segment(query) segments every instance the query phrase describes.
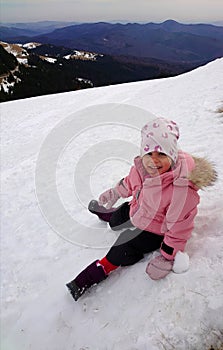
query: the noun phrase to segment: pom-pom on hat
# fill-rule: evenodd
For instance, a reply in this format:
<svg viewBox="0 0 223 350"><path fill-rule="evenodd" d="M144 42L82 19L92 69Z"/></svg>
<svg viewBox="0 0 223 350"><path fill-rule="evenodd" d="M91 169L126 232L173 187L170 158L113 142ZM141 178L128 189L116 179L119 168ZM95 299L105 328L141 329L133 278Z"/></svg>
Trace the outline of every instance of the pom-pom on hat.
<svg viewBox="0 0 223 350"><path fill-rule="evenodd" d="M178 154L177 140L179 139L179 130L178 125L174 121L161 118L157 118L148 123L142 128L141 133L141 158L146 154L151 152L155 152L155 151L164 153L172 159L175 164L177 160Z"/></svg>

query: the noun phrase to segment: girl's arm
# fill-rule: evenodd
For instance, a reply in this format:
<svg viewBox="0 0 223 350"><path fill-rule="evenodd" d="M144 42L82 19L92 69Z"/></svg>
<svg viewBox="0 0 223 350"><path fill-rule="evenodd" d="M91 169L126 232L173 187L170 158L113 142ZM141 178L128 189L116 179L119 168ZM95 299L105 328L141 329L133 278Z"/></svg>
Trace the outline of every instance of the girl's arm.
<svg viewBox="0 0 223 350"><path fill-rule="evenodd" d="M122 178L119 182L115 187L115 188L118 193L120 197L127 198L132 195L132 188L130 180L129 175L124 178Z"/></svg>
<svg viewBox="0 0 223 350"><path fill-rule="evenodd" d="M125 178L121 179L115 187L115 188L118 193L120 197L127 198L133 195L134 190L140 186L141 188L141 185L142 181L139 173L136 167L134 166L132 166L129 173Z"/></svg>
<svg viewBox="0 0 223 350"><path fill-rule="evenodd" d="M133 188L132 184L134 183L137 172L136 168L133 166L130 170L130 171L129 175L119 181L118 183L115 187L105 191L99 197L99 204L104 205L106 205L107 209L110 209L117 201L120 197L126 198L132 195L132 188Z"/></svg>
<svg viewBox="0 0 223 350"><path fill-rule="evenodd" d="M199 202L199 196L193 188L189 187L180 187L174 189L173 199L172 200L166 215L166 221L168 230L165 234L163 242L161 246L161 252L164 257L169 260L173 260L175 256L178 251L184 251L187 241L191 236L192 231L194 226L194 219L197 213L197 206Z"/></svg>

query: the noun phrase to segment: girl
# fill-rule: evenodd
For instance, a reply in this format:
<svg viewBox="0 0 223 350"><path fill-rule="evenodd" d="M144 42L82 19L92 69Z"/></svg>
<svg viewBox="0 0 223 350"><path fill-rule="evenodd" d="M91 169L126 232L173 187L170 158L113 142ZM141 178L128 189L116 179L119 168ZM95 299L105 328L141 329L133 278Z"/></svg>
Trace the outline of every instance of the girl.
<svg viewBox="0 0 223 350"><path fill-rule="evenodd" d="M206 159L193 157L177 148L177 141L179 137L179 130L176 123L162 118L158 118L146 124L141 131L141 156L136 157L128 175L119 181L117 185L101 194L98 201L92 200L89 205L88 209L102 220L107 221L113 230L124 229L104 258L95 261L83 270L73 281L69 282L67 286L75 301L89 288L107 278L110 272L121 266L126 266L134 264L143 258L144 254L160 249L160 255L150 261L146 270L151 279L157 280L164 277L171 272L176 254L183 251L193 229L194 220L199 202L198 190L206 186L212 185L216 179L216 173L213 167ZM123 204L117 208L112 208L120 197L127 198L132 196L131 201Z"/></svg>

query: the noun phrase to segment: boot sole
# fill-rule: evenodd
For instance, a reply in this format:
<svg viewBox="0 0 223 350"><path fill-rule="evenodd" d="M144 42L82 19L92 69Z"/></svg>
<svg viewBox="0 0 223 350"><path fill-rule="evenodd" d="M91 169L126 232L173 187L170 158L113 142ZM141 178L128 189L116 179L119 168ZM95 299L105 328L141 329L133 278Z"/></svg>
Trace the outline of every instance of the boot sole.
<svg viewBox="0 0 223 350"><path fill-rule="evenodd" d="M103 206L99 206L98 202L95 200L91 200L88 206L88 210L92 213L94 214L101 213L105 213L106 211L106 210Z"/></svg>
<svg viewBox="0 0 223 350"><path fill-rule="evenodd" d="M66 285L68 289L75 301L77 301L85 291L85 288L80 289L74 281L67 283Z"/></svg>

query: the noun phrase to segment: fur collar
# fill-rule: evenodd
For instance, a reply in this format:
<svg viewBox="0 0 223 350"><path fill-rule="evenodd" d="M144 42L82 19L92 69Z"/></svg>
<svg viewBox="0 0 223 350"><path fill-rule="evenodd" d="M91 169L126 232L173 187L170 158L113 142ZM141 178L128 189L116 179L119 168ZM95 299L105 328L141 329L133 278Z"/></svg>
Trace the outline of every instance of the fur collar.
<svg viewBox="0 0 223 350"><path fill-rule="evenodd" d="M213 164L205 158L203 158L192 156L195 163L195 167L190 173L188 179L200 189L202 189L205 187L214 185L217 179L217 173L215 169Z"/></svg>

